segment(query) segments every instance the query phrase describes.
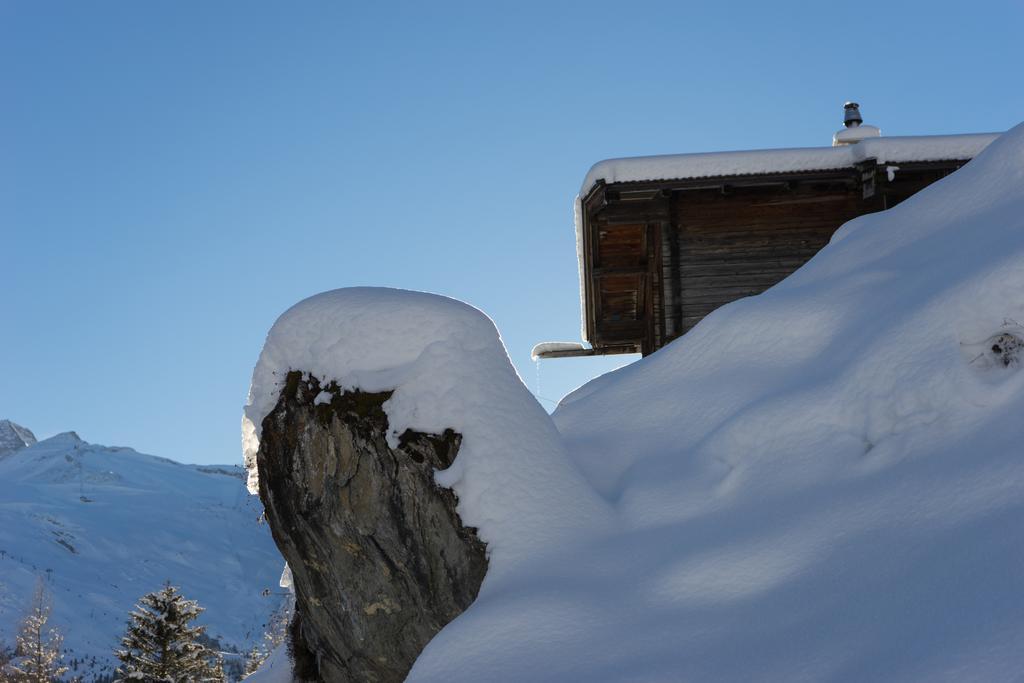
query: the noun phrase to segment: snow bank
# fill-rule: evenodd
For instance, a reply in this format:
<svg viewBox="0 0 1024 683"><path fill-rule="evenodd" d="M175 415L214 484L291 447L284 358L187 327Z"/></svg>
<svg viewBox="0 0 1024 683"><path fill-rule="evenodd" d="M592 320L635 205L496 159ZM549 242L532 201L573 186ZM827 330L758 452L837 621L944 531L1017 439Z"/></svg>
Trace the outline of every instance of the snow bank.
<svg viewBox="0 0 1024 683"><path fill-rule="evenodd" d="M371 391L395 390L384 406L394 446L405 429L438 434L450 427L464 436L454 465L437 475L438 484L453 488L459 497L459 513L464 523L478 528L480 537L488 544L491 566L488 579L546 546L570 540L607 527L612 519L607 506L592 490L569 459L551 419L519 380L491 320L470 305L437 295L380 288L353 288L326 292L304 300L284 313L272 327L255 369L243 420L243 446L253 491L257 476L255 459L262 421L275 405L287 372L297 369L344 388Z"/></svg>
<svg viewBox="0 0 1024 683"><path fill-rule="evenodd" d="M720 308L680 340L640 362L601 377L566 398L553 416L571 455L617 513L622 530L516 573L440 633L418 660L410 681L822 681L1017 680L1024 661L1024 378L1019 359L1007 358L1007 342L1024 333L1024 127L1017 127L965 167L892 210L851 221L807 266L766 293Z"/></svg>

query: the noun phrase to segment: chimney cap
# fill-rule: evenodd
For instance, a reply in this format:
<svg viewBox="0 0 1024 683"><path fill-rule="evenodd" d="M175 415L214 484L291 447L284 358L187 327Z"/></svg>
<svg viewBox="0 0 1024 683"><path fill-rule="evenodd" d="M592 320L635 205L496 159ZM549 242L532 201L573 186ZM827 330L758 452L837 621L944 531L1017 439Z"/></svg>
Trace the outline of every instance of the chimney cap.
<svg viewBox="0 0 1024 683"><path fill-rule="evenodd" d="M833 135L833 146L856 144L862 140L869 138L879 137L881 133L880 129L876 126L864 124L859 109L859 103L851 101L844 103L844 127Z"/></svg>
<svg viewBox="0 0 1024 683"><path fill-rule="evenodd" d="M860 126L863 122L862 118L859 111L859 105L857 102L849 101L844 104L844 126L848 128Z"/></svg>

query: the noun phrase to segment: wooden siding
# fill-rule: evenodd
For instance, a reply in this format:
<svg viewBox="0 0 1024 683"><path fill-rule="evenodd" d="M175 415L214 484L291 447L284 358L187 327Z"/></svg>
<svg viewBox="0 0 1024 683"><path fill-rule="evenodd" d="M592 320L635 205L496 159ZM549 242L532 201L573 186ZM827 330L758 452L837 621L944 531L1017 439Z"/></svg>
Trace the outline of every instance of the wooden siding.
<svg viewBox="0 0 1024 683"><path fill-rule="evenodd" d="M862 167L813 174L611 184L599 183L583 202L585 320L588 336L597 353L653 352L689 330L714 309L737 299L762 292L794 272L822 248L840 225L856 216L889 208L960 167L965 161L901 164L891 181L885 166L866 164Z"/></svg>
<svg viewBox="0 0 1024 683"><path fill-rule="evenodd" d="M656 260L656 254L652 247L651 231L648 223L613 224L603 221L594 227L593 262L591 271L594 284L592 288L595 299L595 310L599 312L595 322L604 344L628 343L649 337L649 327L652 320L651 266Z"/></svg>
<svg viewBox="0 0 1024 683"><path fill-rule="evenodd" d="M680 266L675 271L680 283L675 328L683 334L713 310L736 299L760 293L794 272L826 244L835 230L844 222L860 214L861 202L860 191L825 188L797 193L786 189L758 188L727 194L710 191L681 193L672 200L672 222L676 226Z"/></svg>

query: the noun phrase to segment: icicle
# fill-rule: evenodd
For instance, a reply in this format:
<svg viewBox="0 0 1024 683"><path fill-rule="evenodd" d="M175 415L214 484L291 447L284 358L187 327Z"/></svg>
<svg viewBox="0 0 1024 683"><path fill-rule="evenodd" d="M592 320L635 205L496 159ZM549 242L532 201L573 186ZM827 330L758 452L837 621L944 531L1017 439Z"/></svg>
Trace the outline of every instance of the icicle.
<svg viewBox="0 0 1024 683"><path fill-rule="evenodd" d="M534 395L540 397L541 393L541 366L539 358L535 358L534 361L536 369L536 375L535 388Z"/></svg>

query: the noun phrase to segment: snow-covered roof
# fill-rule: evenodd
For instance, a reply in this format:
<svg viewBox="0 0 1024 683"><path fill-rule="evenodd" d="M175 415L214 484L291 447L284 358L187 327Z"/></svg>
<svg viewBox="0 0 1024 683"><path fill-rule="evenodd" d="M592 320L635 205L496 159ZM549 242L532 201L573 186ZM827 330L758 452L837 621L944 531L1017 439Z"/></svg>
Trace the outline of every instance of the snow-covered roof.
<svg viewBox="0 0 1024 683"><path fill-rule="evenodd" d="M885 137L865 139L856 144L831 147L775 149L665 155L611 159L598 162L588 171L579 195L585 196L599 180L607 183L719 177L816 171L849 168L872 158L879 163L932 161L973 158L997 137L998 133L973 134L926 136Z"/></svg>

